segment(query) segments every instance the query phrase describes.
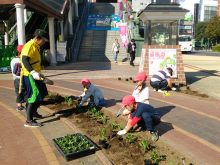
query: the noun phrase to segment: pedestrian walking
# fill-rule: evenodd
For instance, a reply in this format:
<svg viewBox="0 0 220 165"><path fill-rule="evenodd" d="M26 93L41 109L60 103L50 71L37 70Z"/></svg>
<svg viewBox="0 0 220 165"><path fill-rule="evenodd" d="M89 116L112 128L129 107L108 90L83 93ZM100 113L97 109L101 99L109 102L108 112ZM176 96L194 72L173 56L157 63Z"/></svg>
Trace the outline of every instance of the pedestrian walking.
<svg viewBox="0 0 220 165"><path fill-rule="evenodd" d="M158 134L158 132L153 128L160 123L161 117L159 113L155 110L155 108L148 104L145 104L140 102L136 102L134 97L130 95L128 95L124 97L122 101L122 106L120 107L124 107L127 109L131 112L130 118L129 118L126 126L124 130L119 131L117 134L120 135L124 135L132 129L134 125L138 123L142 118L144 122L146 127L147 132L148 131L150 131L152 141L157 141L159 137Z"/></svg>
<svg viewBox="0 0 220 165"><path fill-rule="evenodd" d="M96 106L100 105L102 106L106 104L106 102L102 93L102 92L99 87L96 86L92 84L91 83L87 78L83 78L81 81L82 84L84 88L84 92L83 94L79 96L78 100L81 100L84 96L84 98L80 104L79 105L81 106L86 102L89 97L90 99L90 101L88 105L92 106Z"/></svg>
<svg viewBox="0 0 220 165"><path fill-rule="evenodd" d="M113 43L112 50L112 54L114 51L114 60L116 64L117 62L117 57L119 52L120 46L119 42L118 44L118 39L115 39L115 43Z"/></svg>
<svg viewBox="0 0 220 165"><path fill-rule="evenodd" d="M162 92L167 91L168 87L169 86L172 90L176 90L176 88L174 87L172 87L172 85L170 77L172 76L173 72L172 68L167 68L165 71L161 70L160 70L154 74L150 81L150 85L154 88L154 91Z"/></svg>
<svg viewBox="0 0 220 165"><path fill-rule="evenodd" d="M136 80L137 85L134 90L132 94L133 97L135 97L135 101L138 102L144 103L146 104L150 104L149 97L150 94L148 86L146 85L146 81L147 77L145 73L141 72L139 73L138 73L134 80L135 82ZM126 109L124 109L123 114L125 116L130 114L130 111Z"/></svg>
<svg viewBox="0 0 220 165"><path fill-rule="evenodd" d="M16 98L17 107L16 110L19 111L26 110L26 108L21 104L26 102L27 96L25 90L23 86L21 88L21 93L19 93L19 89L20 77L21 67L20 56L23 46L24 45L18 45L17 48L15 55L15 57L11 60L10 64L13 77L14 82L15 92L17 97Z"/></svg>
<svg viewBox="0 0 220 165"><path fill-rule="evenodd" d="M38 127L43 125L32 118L42 118L42 115L38 114L37 110L44 98L48 93L46 86L40 78L45 76L41 73L41 62L40 47L44 45L45 43L49 41L49 36L47 32L43 30L39 29L37 29L34 34L34 38L24 45L24 46L21 53L21 59L22 67L21 74L23 77L23 84L27 93L28 98L27 115L27 119L24 125L26 127Z"/></svg>
<svg viewBox="0 0 220 165"><path fill-rule="evenodd" d="M135 58L135 51L136 47L135 40L133 39L130 40L132 41L128 44L127 49L127 54L130 54L130 59L131 57L130 61L130 65L133 66L134 66L133 60L134 62Z"/></svg>

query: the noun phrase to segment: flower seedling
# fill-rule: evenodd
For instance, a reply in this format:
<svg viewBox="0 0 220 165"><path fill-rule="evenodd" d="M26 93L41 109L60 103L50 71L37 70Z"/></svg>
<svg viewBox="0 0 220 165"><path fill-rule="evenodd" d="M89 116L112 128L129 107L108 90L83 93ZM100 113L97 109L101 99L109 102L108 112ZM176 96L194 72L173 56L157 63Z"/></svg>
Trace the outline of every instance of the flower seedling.
<svg viewBox="0 0 220 165"><path fill-rule="evenodd" d="M162 157L158 157L159 152L158 152L154 149L153 148L152 153L154 155L151 155L147 154L147 156L151 159L157 164L160 163L158 162L164 158Z"/></svg>
<svg viewBox="0 0 220 165"><path fill-rule="evenodd" d="M106 136L109 136L107 135L106 134L106 128L102 128L101 131L100 129L101 135L97 135L99 136L101 140L104 140Z"/></svg>
<svg viewBox="0 0 220 165"><path fill-rule="evenodd" d="M78 112L82 112L84 110L78 105L76 105L76 108Z"/></svg>
<svg viewBox="0 0 220 165"><path fill-rule="evenodd" d="M135 137L135 136L137 136L137 134L127 133L127 136L125 137L126 138L126 143L132 143L137 140L137 137ZM134 136L134 137L133 137Z"/></svg>
<svg viewBox="0 0 220 165"><path fill-rule="evenodd" d="M59 100L60 96L58 93L55 98L57 100Z"/></svg>
<svg viewBox="0 0 220 165"><path fill-rule="evenodd" d="M112 132L114 130L115 124L116 123L113 122L109 123L110 128L111 126Z"/></svg>
<svg viewBox="0 0 220 165"><path fill-rule="evenodd" d="M81 162L81 165L84 165L84 162Z"/></svg>
<svg viewBox="0 0 220 165"><path fill-rule="evenodd" d="M68 96L65 95L64 98L66 103L68 100Z"/></svg>
<svg viewBox="0 0 220 165"><path fill-rule="evenodd" d="M48 94L46 97L50 99L51 98L51 94Z"/></svg>
<svg viewBox="0 0 220 165"><path fill-rule="evenodd" d="M150 143L149 145L149 140L143 139L141 143L138 144L143 148L142 150L144 153L147 149L148 147L149 149Z"/></svg>
<svg viewBox="0 0 220 165"><path fill-rule="evenodd" d="M171 165L175 165L172 161L168 164Z"/></svg>
<svg viewBox="0 0 220 165"><path fill-rule="evenodd" d="M116 124L115 123L114 128L117 127L118 129L119 130L116 129L111 130L114 131L114 132L122 130L122 126L120 124Z"/></svg>
<svg viewBox="0 0 220 165"><path fill-rule="evenodd" d="M68 101L68 106L71 106L73 103L73 101L70 97Z"/></svg>
<svg viewBox="0 0 220 165"><path fill-rule="evenodd" d="M107 118L107 116L105 115L101 116L100 119L102 119L102 123L105 124L106 124Z"/></svg>

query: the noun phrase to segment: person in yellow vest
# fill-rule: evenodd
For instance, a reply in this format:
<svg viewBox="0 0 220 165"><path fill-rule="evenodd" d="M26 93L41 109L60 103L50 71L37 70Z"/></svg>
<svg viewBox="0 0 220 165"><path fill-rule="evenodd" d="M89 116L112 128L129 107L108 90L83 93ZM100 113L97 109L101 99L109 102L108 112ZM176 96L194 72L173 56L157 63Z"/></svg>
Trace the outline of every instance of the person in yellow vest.
<svg viewBox="0 0 220 165"><path fill-rule="evenodd" d="M43 30L39 29L37 29L34 34L34 38L25 44L22 50L21 55L22 70L21 73L23 76L23 81L22 83L25 88L28 97L27 102L28 100L27 113L27 119L24 125L26 127L40 127L42 124L35 121L33 118L42 118L42 115L38 114L37 109L40 105L40 102L42 102L44 98L48 93L46 86L40 78L45 76L41 73L41 62L40 47L44 45L45 43L49 41L49 36L47 32Z"/></svg>

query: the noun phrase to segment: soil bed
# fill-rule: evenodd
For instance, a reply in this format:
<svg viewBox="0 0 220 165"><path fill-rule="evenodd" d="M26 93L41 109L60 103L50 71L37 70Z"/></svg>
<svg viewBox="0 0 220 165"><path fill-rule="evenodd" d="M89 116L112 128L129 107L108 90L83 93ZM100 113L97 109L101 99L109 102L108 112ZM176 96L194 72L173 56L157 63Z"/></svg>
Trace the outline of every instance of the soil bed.
<svg viewBox="0 0 220 165"><path fill-rule="evenodd" d="M67 102L65 102L64 95L58 94L61 96L57 97L57 93L50 92L51 96L50 98L45 98L44 105L48 108L58 113L63 115L65 117L75 125L88 137L95 143L99 146L102 151L111 162L116 165L140 165L144 164L144 159L151 159L146 155L148 154L152 155L151 149L154 149L160 153L157 155L163 158L160 162L161 165L169 165L172 161L176 165L183 164L182 157L186 157L175 149L159 139L157 142L150 142L150 146L145 152L141 151L142 147L138 144L144 139L150 140L151 138L149 132L139 132L138 129L131 132L137 134L137 140L133 143L126 143L126 136L120 136L116 133L120 130L116 127L117 131L113 131L108 123L114 122L116 124L120 124L124 128L126 124L127 120L122 117L116 117L116 115L109 111L103 108L99 107L96 109L102 113L102 115L107 115L107 124L103 124L101 119L96 120L90 115L88 115L88 106L84 105L81 112L77 109L76 105L78 102L74 96L68 96L73 99L73 104L69 106ZM98 135L101 135L100 131L104 126L106 129L106 135L108 135L105 139L107 144L111 145L109 149L104 149L99 143L99 139ZM185 165L194 164L189 158L185 158Z"/></svg>

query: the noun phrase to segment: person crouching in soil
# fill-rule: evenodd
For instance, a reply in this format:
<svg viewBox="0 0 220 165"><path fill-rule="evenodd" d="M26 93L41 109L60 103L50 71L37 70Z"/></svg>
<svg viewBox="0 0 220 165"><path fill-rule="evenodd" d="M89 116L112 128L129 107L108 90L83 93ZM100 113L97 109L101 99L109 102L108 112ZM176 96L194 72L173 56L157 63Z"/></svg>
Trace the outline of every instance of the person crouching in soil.
<svg viewBox="0 0 220 165"><path fill-rule="evenodd" d="M78 105L81 106L86 102L89 97L90 99L90 101L88 105L92 106L96 106L100 105L103 106L107 103L106 102L102 93L102 92L99 87L96 86L90 83L90 82L87 78L83 78L81 81L81 82L84 87L84 93L77 99L80 100L80 98L84 97L84 98L80 104Z"/></svg>
<svg viewBox="0 0 220 165"><path fill-rule="evenodd" d="M120 135L124 135L136 124L142 119L144 120L145 125L147 129L147 131L150 131L152 141L157 141L159 137L158 134L158 133L154 128L154 126L158 125L160 122L161 117L159 113L155 110L155 108L150 105L139 102L136 102L134 97L130 95L128 95L124 97L122 101L122 106L120 107L125 107L126 109L130 111L130 117L124 130L119 131L117 134Z"/></svg>

